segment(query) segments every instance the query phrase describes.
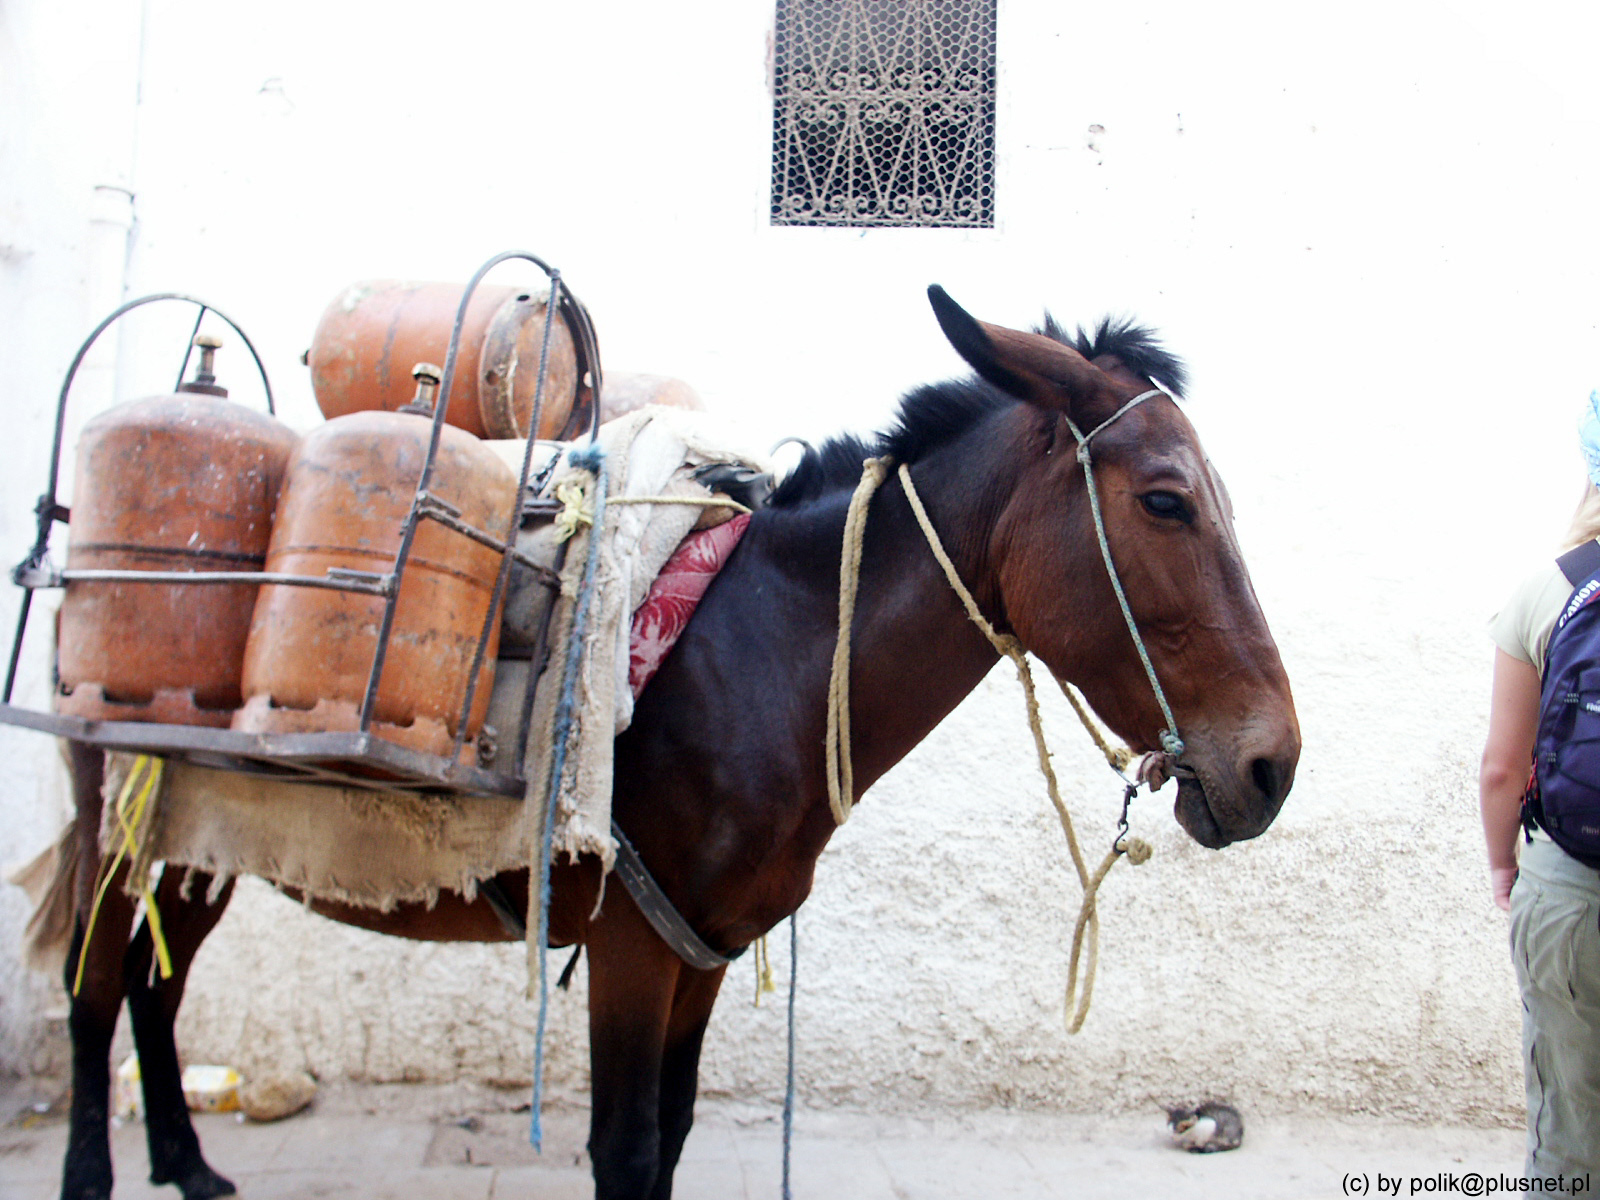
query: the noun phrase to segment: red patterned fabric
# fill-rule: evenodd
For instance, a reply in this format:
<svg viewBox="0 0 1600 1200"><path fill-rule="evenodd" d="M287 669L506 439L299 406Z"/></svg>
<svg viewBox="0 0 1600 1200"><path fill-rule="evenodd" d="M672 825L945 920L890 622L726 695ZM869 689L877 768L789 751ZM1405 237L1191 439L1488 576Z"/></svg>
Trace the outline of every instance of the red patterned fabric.
<svg viewBox="0 0 1600 1200"><path fill-rule="evenodd" d="M646 597L631 619L629 685L636 700L681 634L711 582L742 537L749 522L750 514L743 514L714 528L692 533L682 541L657 576Z"/></svg>

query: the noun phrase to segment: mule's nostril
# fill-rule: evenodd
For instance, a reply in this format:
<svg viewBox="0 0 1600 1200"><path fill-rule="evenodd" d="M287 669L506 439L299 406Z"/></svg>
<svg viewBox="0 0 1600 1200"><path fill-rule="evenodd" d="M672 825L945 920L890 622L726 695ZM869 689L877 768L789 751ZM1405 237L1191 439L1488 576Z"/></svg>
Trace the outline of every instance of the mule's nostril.
<svg viewBox="0 0 1600 1200"><path fill-rule="evenodd" d="M1251 763L1251 773L1253 781L1260 792L1270 800L1277 800L1280 793L1281 775L1276 765L1270 759L1258 758Z"/></svg>

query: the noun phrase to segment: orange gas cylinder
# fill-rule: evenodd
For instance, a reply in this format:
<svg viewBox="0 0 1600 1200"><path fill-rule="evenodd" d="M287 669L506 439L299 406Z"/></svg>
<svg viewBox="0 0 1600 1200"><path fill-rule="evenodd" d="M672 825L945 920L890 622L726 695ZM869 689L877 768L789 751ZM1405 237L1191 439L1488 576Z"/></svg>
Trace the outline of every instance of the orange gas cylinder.
<svg viewBox="0 0 1600 1200"><path fill-rule="evenodd" d="M202 335L200 371L177 392L121 405L87 423L79 440L67 570L260 571L267 551L272 515L295 434L271 417L229 402L211 372L216 341ZM74 581L67 584L59 618L57 711L90 719L227 726L241 701L240 672L257 586L245 584L201 585Z"/></svg>
<svg viewBox="0 0 1600 1200"><path fill-rule="evenodd" d="M600 417L602 424L647 405L657 405L695 411L705 411L706 405L694 388L682 379L652 374L607 371L604 378Z"/></svg>
<svg viewBox="0 0 1600 1200"><path fill-rule="evenodd" d="M425 461L432 422L417 414L371 411L337 417L304 437L290 463L267 557L267 570L323 578L330 567L382 574L391 570ZM405 567L371 728L380 737L431 754L449 754L500 564L499 554L431 520L421 520ZM243 686L246 699L232 726L252 733L356 730L368 683L386 600L373 595L270 584L260 589L246 651ZM517 477L478 438L445 425L429 491L460 511L461 521L503 537L516 503ZM465 737L470 750L489 703L499 630L494 624Z"/></svg>
<svg viewBox="0 0 1600 1200"><path fill-rule="evenodd" d="M328 418L366 410L396 410L412 398L411 365L419 361L444 362L463 287L458 284L382 281L353 284L332 302L321 317L306 359L318 405ZM548 295L509 286L478 287L466 312L446 421L479 437L502 439L528 436L540 360ZM547 439L570 438L587 424L592 398L568 323L558 311L551 328L546 382L538 436Z"/></svg>

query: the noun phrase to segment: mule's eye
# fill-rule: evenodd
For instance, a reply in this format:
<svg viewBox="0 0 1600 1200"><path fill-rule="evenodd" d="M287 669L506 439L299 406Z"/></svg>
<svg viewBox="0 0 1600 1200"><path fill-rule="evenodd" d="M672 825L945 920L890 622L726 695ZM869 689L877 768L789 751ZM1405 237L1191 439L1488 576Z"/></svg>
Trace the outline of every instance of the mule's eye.
<svg viewBox="0 0 1600 1200"><path fill-rule="evenodd" d="M1187 523L1191 521L1193 515L1183 498L1174 493L1165 491L1153 491L1142 495L1140 499L1147 512L1158 518L1179 520Z"/></svg>

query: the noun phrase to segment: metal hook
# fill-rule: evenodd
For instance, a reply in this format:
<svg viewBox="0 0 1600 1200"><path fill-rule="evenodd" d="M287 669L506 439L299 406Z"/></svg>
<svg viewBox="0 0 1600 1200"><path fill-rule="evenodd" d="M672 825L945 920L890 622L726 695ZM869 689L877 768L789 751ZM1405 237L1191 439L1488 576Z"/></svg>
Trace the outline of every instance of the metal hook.
<svg viewBox="0 0 1600 1200"><path fill-rule="evenodd" d="M1129 812L1131 803L1137 792L1140 785L1135 782L1126 784L1124 791L1123 802L1116 833L1113 838L1112 849L1114 853L1124 853L1126 848L1123 843L1129 832Z"/></svg>

